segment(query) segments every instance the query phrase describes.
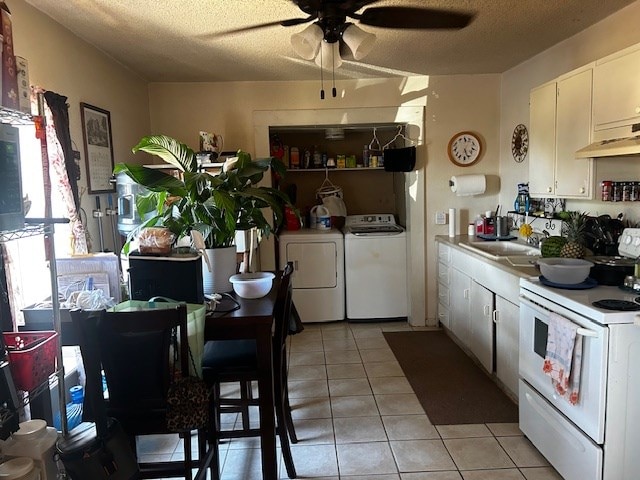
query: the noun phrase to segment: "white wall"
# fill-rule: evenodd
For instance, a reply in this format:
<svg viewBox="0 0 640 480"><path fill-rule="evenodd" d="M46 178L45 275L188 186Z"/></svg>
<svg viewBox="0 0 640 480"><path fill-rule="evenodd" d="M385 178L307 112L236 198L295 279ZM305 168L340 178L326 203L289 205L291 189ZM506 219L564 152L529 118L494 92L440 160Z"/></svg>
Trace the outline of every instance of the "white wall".
<svg viewBox="0 0 640 480"><path fill-rule="evenodd" d="M14 1L9 4L12 13L13 35L16 55L26 58L29 63L30 83L68 97L71 137L77 150L81 152L81 177L79 184L81 190L87 186L80 112L79 102L88 103L110 112L115 163L134 160L131 149L141 137L149 132L149 114L147 82L74 35L49 18L23 1ZM91 217L95 204L95 196L85 192L80 202L88 217L87 221L95 252L99 247L98 223ZM105 218L104 223L106 248L113 249L110 222ZM107 196L103 194L101 203L103 211L107 203ZM39 158L25 160L39 162Z"/></svg>
<svg viewBox="0 0 640 480"><path fill-rule="evenodd" d="M520 123L529 126L529 93L532 88L551 80L562 74L634 44L640 42L640 1L637 1L593 26L562 42L506 72L502 76L500 123L500 173L503 180L503 187L500 192L500 203L512 206L516 196L517 183L528 181L529 156L520 165L514 161L510 149L511 136L516 125ZM607 159L597 159L595 164L596 172L596 199L598 195L599 181L605 179L627 179L634 180L640 177L640 161L636 159L617 160ZM640 210L632 205L595 201L575 201L567 201L567 209L586 211L593 215L606 213L616 215L621 212L634 221L640 221Z"/></svg>
<svg viewBox="0 0 640 480"><path fill-rule="evenodd" d="M411 247L421 251L420 257L411 260L425 264L424 292L421 301L426 304L425 323L435 326L435 268L434 235L447 233L447 226L433 226L434 212L456 207L462 210L462 223L469 219L468 206L473 202L472 215L490 208L495 208L498 190L499 75L463 76L449 77L414 77L387 79L337 81L339 97L319 99L319 82L247 82L225 83L154 83L150 85L151 132L174 136L197 149L199 130L213 131L224 136L226 149L241 148L253 154L265 152L255 145L253 112L282 110L284 116L288 110L343 110L348 124L348 112L364 108L412 106L425 106L424 133L420 132L425 144L418 148L417 177L420 181L409 187L426 189L418 194L426 200L420 213L413 212L412 217L418 219L409 225L413 238L420 238L424 245ZM456 133L464 130L475 130L484 138L486 149L483 158L477 165L466 168L456 167L448 160L446 149L449 139ZM472 200L454 195L449 189L448 180L453 174L482 172L491 175L488 193ZM422 319L413 319L416 325L422 324Z"/></svg>

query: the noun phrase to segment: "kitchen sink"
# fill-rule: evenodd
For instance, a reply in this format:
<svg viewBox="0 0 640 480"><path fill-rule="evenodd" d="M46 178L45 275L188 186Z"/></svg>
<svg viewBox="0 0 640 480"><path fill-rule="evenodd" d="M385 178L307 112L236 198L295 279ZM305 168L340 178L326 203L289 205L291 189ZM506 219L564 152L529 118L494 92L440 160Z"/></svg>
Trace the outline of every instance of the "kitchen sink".
<svg viewBox="0 0 640 480"><path fill-rule="evenodd" d="M493 242L485 241L471 241L464 243L460 243L460 246L490 258L497 259L513 256L541 256L540 249L522 242L514 241L497 241Z"/></svg>

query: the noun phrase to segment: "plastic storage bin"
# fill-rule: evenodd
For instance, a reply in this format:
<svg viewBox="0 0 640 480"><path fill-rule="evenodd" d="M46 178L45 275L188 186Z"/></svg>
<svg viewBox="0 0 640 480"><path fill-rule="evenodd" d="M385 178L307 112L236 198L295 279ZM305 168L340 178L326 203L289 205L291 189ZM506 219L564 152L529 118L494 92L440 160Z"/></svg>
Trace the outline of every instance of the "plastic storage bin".
<svg viewBox="0 0 640 480"><path fill-rule="evenodd" d="M59 342L59 335L54 331L35 331L33 332L4 332L3 336L5 344L8 350L9 363L16 390L31 391L47 380L50 375L56 371L56 358Z"/></svg>

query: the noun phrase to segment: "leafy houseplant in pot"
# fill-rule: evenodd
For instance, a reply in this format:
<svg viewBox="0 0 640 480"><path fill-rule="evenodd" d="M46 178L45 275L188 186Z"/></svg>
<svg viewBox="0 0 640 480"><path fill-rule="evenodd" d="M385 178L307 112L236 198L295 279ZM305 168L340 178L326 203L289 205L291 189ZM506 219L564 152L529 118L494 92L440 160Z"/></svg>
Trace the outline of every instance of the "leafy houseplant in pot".
<svg viewBox="0 0 640 480"><path fill-rule="evenodd" d="M190 235L196 248L205 250L205 255L218 257L217 253L224 251L227 267L212 265L214 277L211 281L210 267L203 261L205 293L220 293L233 290L228 278L236 272L236 255L234 243L236 231L256 229L259 235L268 235L274 232L283 221L284 205L291 205L287 195L274 188L257 186L270 168L281 177L285 171L284 165L274 157L252 161L250 154L239 150L237 157L227 160L219 173L214 174L200 170L195 153L191 148L175 139L162 135L144 136L132 150L134 153L141 151L157 156L180 172L181 179L165 172L135 164L120 163L115 166L114 173L125 172L133 181L146 188L151 193L137 198L136 205L141 218L148 218L139 228L158 226L167 227L175 236L177 241ZM265 208L270 208L273 213L273 225L266 219Z"/></svg>

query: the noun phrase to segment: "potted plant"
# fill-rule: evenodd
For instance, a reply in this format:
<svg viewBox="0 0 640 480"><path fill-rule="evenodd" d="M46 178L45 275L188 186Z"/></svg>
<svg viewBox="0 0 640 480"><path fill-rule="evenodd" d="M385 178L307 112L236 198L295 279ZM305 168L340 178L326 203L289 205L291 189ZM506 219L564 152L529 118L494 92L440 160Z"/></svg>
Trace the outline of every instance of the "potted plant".
<svg viewBox="0 0 640 480"><path fill-rule="evenodd" d="M137 198L136 205L141 218L147 218L139 228L159 226L169 229L175 236L176 242L187 236L192 236L192 240L201 238L203 243L195 242L196 249L204 249L208 259L222 249L226 249L222 255L226 260L226 267L213 267L214 279L211 286L205 277L205 293L230 291L232 287L228 280L229 276L235 273L236 257L234 242L237 231L256 228L260 235L268 235L276 230L283 221L283 210L285 205L291 205L287 195L274 188L257 186L271 167L279 176L285 173L284 165L275 158L252 160L250 154L239 150L237 157L227 160L219 173L213 174L199 169L195 151L173 138L162 135L144 136L133 149L134 153L141 151L155 155L180 172L181 179L160 170L134 164L120 163L115 166L114 174L124 172L134 181L150 192ZM269 222L265 216L266 207L273 211L273 223ZM210 268L203 263L203 273L207 278Z"/></svg>

